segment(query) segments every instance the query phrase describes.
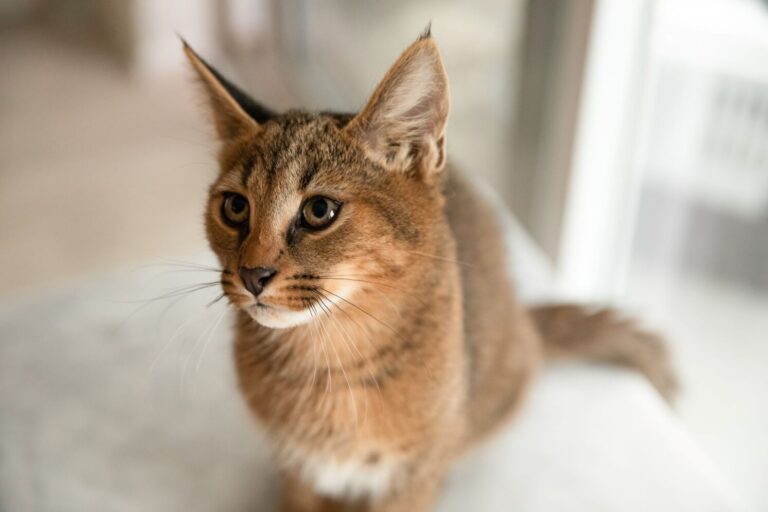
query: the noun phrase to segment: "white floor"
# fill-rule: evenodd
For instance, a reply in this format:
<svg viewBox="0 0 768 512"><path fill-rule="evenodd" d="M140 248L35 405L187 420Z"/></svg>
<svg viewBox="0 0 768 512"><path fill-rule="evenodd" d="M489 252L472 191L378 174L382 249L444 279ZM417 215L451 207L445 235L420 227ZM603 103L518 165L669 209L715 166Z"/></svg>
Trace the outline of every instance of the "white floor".
<svg viewBox="0 0 768 512"><path fill-rule="evenodd" d="M637 268L630 281L630 296L636 312L666 335L672 345L681 376L683 388L678 408L680 415L694 435L710 454L732 484L742 493L745 502L757 510L768 510L768 294L731 285L701 276L671 275Z"/></svg>

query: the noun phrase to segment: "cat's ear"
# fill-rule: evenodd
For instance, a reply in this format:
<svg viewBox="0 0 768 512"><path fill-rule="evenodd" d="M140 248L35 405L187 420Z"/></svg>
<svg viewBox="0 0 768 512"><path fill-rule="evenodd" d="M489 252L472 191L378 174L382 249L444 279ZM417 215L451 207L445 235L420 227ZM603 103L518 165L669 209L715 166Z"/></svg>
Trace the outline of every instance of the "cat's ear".
<svg viewBox="0 0 768 512"><path fill-rule="evenodd" d="M246 133L258 130L261 123L268 121L274 114L268 109L258 103L222 75L204 60L182 39L183 49L203 86L211 107L216 131L220 139L224 141L232 140Z"/></svg>
<svg viewBox="0 0 768 512"><path fill-rule="evenodd" d="M445 165L445 128L450 104L447 78L437 46L427 29L400 57L390 69L375 90L364 109L347 125L346 130L362 143L370 157L386 168L401 172L416 173L425 176L436 173Z"/></svg>

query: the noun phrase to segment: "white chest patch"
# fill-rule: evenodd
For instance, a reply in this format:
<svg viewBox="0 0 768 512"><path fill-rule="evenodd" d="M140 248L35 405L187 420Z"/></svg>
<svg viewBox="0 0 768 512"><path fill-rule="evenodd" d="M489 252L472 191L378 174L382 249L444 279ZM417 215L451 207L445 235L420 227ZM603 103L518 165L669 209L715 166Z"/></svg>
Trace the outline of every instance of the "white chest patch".
<svg viewBox="0 0 768 512"><path fill-rule="evenodd" d="M380 460L375 463L366 463L360 460L336 461L328 458L310 457L304 459L301 468L301 477L320 494L336 497L348 497L379 496L387 492L390 488L396 465L393 461Z"/></svg>

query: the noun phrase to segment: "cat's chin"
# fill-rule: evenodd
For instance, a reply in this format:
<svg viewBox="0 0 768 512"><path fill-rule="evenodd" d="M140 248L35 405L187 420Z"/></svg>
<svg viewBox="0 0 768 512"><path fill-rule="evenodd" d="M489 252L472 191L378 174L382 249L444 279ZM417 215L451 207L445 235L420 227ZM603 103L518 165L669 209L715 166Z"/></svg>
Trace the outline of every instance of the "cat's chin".
<svg viewBox="0 0 768 512"><path fill-rule="evenodd" d="M312 318L312 314L310 310L295 311L267 306L259 305L254 305L247 308L246 310L253 319L262 326L275 329L284 329L308 323Z"/></svg>

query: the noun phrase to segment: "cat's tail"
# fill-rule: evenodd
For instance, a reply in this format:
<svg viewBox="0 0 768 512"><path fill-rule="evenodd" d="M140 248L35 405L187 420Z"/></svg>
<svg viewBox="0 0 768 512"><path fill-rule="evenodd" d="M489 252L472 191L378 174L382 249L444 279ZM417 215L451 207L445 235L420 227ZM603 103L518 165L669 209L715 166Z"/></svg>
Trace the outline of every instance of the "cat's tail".
<svg viewBox="0 0 768 512"><path fill-rule="evenodd" d="M634 369L644 374L666 400L671 402L677 390L677 381L665 343L661 338L654 334L641 330L632 321L622 318L614 311L607 309L592 310L586 307L574 305L549 305L531 308L531 313L544 341L544 354L547 359L581 358L620 365Z"/></svg>

